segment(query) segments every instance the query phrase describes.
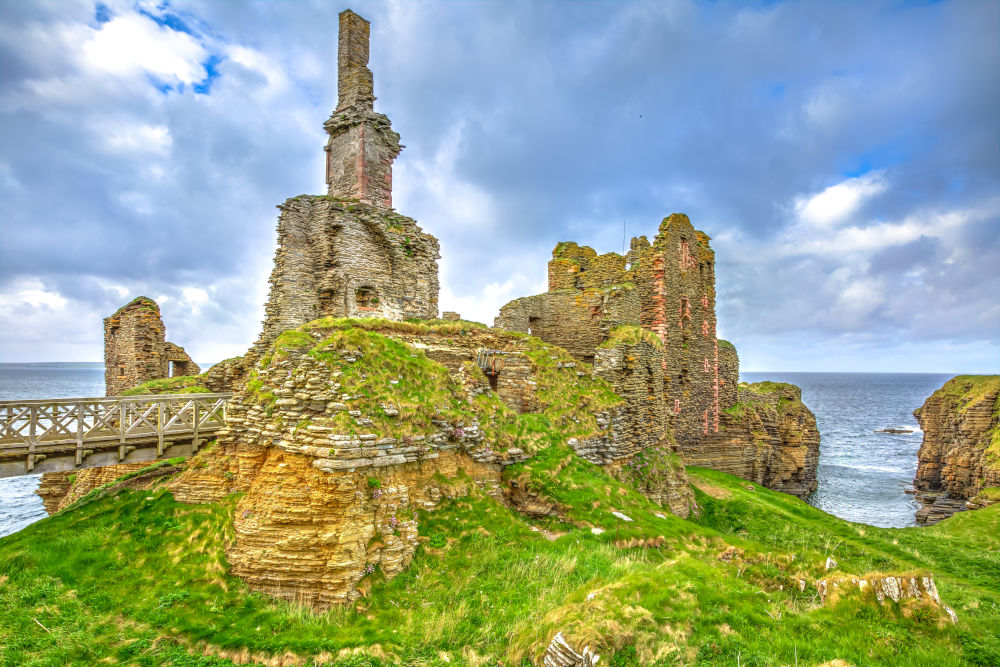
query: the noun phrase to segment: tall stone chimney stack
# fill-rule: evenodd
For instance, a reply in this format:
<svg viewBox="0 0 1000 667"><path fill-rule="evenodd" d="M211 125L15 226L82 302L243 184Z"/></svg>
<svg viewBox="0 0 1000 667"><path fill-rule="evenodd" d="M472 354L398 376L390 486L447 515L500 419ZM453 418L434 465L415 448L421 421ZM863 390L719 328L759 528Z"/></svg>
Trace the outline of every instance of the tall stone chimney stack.
<svg viewBox="0 0 1000 667"><path fill-rule="evenodd" d="M370 28L369 22L348 8L339 14L338 69L338 111L357 106L369 110L373 110L373 75L368 68Z"/></svg>
<svg viewBox="0 0 1000 667"><path fill-rule="evenodd" d="M391 123L385 115L374 112L373 76L368 67L370 26L368 21L348 9L339 14L338 71L338 102L335 111L323 126L330 136L326 146L326 179L329 196L354 199L382 208L392 208L392 163L400 152L399 135L391 129Z"/></svg>

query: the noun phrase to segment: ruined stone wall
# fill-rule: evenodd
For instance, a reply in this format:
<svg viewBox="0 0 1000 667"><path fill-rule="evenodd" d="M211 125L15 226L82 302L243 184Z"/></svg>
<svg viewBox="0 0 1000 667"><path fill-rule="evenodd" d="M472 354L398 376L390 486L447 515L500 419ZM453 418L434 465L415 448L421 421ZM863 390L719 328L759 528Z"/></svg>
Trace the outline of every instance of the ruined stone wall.
<svg viewBox="0 0 1000 667"><path fill-rule="evenodd" d="M180 346L165 341L165 327L160 316L158 305L148 297L138 297L104 320L105 351L104 355L106 396L116 396L129 389L149 380L175 376L197 374L200 369Z"/></svg>
<svg viewBox="0 0 1000 667"><path fill-rule="evenodd" d="M424 233L414 220L374 206L324 197L301 195L282 204L278 227L278 244L262 333L251 355L256 359L280 333L321 317L379 317L396 320L411 318L435 318L438 312L438 270L439 246L435 237Z"/></svg>
<svg viewBox="0 0 1000 667"><path fill-rule="evenodd" d="M391 211L391 164L400 151L399 135L392 130L388 117L373 112L373 76L368 68L370 23L350 10L341 11L338 50L338 106L323 126L328 134L326 168L327 196L294 196L279 207L278 242L262 334L246 359L251 365L280 333L321 317L378 317L399 320L410 318L437 318L439 242L410 219Z"/></svg>
<svg viewBox="0 0 1000 667"><path fill-rule="evenodd" d="M390 121L385 115L374 113L373 76L368 67L370 27L368 21L349 10L340 13L338 49L338 106L324 126L330 137L325 149L327 154L326 180L329 196L353 198L382 208L392 208L392 163L401 151L400 136L392 130Z"/></svg>
<svg viewBox="0 0 1000 667"><path fill-rule="evenodd" d="M585 458L605 463L632 455L643 449L657 444L667 436L666 412L661 365L663 354L662 349L644 341L633 345L626 344L597 350L594 365L594 375L606 380L625 401L623 408L615 415L612 438L605 438L603 442L581 443L577 451ZM596 451L583 452L585 444Z"/></svg>
<svg viewBox="0 0 1000 667"><path fill-rule="evenodd" d="M624 324L638 324L640 311L639 294L631 280L633 274L625 269L625 258L613 252L598 256L592 248L569 242L557 244L548 268L550 292L514 300L502 307L494 324L496 328L530 334L563 348L581 360L593 362L596 349L607 338L614 327Z"/></svg>

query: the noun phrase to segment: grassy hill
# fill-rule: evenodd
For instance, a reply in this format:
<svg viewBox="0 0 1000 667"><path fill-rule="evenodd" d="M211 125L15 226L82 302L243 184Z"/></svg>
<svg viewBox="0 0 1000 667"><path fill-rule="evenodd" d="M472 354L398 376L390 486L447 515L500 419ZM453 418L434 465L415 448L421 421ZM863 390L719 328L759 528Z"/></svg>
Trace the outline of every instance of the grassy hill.
<svg viewBox="0 0 1000 667"><path fill-rule="evenodd" d="M365 578L365 597L352 607L319 614L250 591L228 572L223 549L231 530L235 495L215 504L183 505L162 488L93 494L64 511L0 541L0 665L227 665L231 664L316 665L449 664L514 665L535 663L558 630L576 645L591 644L609 665L817 665L839 660L855 665L996 665L1000 657L1000 506L959 514L929 529L882 529L844 522L791 497L718 472L689 468L701 513L689 520L678 519L566 449L552 446L530 461L505 471L555 504L559 515L534 520L475 490L419 517L422 545L408 570L387 583L377 570ZM823 602L814 582L874 574L934 575L942 601L958 614L954 625L940 606L915 600L877 602L873 593L845 592L837 602Z"/></svg>

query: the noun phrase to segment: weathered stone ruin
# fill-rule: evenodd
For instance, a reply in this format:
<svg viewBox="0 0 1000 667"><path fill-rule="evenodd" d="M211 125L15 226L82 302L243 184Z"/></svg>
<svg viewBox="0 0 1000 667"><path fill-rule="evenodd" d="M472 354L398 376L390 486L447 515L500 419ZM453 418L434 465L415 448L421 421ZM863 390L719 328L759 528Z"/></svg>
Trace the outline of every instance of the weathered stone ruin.
<svg viewBox="0 0 1000 667"><path fill-rule="evenodd" d="M918 456L919 461L914 486L924 506L916 512L916 522L931 525L959 511L988 505L1000 498L1000 376L956 376L932 395L914 413L924 433Z"/></svg>
<svg viewBox="0 0 1000 667"><path fill-rule="evenodd" d="M373 112L373 77L367 66L369 51L369 22L348 9L341 13L338 53L338 106L323 126L330 137L325 148L327 195L297 195L279 206L278 242L263 330L249 357L258 358L279 333L321 317L380 317L395 320L436 317L438 312L438 269L439 247L437 239L423 231L413 219L395 213L391 207L391 164L402 148L387 116Z"/></svg>
<svg viewBox="0 0 1000 667"><path fill-rule="evenodd" d="M140 296L135 299L104 320L105 352L104 356L106 396L116 396L148 380L198 374L200 370L183 348L165 340L165 329L158 306L152 299Z"/></svg>
<svg viewBox="0 0 1000 667"><path fill-rule="evenodd" d="M679 213L664 220L654 241L635 238L627 255L601 254L571 242L557 245L549 266L549 292L506 304L492 329L464 321L453 311L438 320L437 240L391 209L391 165L401 148L386 116L374 113L372 74L367 67L369 23L349 10L340 14L338 105L327 124L327 194L294 196L279 207L278 243L262 334L245 357L226 361L190 382L205 390L234 389L217 445L198 454L168 485L181 502L210 502L239 491L232 538L226 545L228 564L255 589L318 608L350 602L365 594L359 587L374 567L389 578L406 568L418 545L416 512L476 488L528 516L563 518L562 509L525 473L505 474L509 466L528 464L542 450L558 452L565 466L583 459L636 489L660 507L684 518L696 508L683 461L719 468L800 496L814 489L818 437L812 417L792 389L739 386L736 348L716 338L714 258L708 238ZM84 492L65 478L47 481L47 506L60 507L66 494ZM143 301L135 312L153 314Z"/></svg>
<svg viewBox="0 0 1000 667"><path fill-rule="evenodd" d="M503 483L504 467L530 459L541 448L552 445L543 431L528 433L512 427L522 415L541 415L582 458L618 472L640 451L676 461L646 494L672 513L687 517L694 503L684 470L659 428L649 429L631 409L647 395L642 380L651 368L643 359L609 363L607 370L582 368L563 350L534 338L458 323L436 326L378 321L363 326L330 317L280 335L229 404L226 428L216 445L170 484L176 498L184 502L215 501L234 491L245 492L236 509L234 538L226 550L232 569L255 589L320 608L352 601L361 595L357 585L374 566L390 578L407 567L418 545L415 509L433 509L445 498L466 494L471 484L532 516L557 515L558 509L523 486ZM508 356L494 392L477 361L484 348ZM628 348L628 353L652 357L645 342ZM453 487L440 481L457 474L468 481ZM620 398L602 376L618 383Z"/></svg>
<svg viewBox="0 0 1000 667"><path fill-rule="evenodd" d="M718 431L720 410L719 393L720 383L715 314L714 257L707 235L694 229L686 215L676 213L663 220L652 245L645 237L634 238L625 257L614 252L598 256L593 249L573 243L559 243L548 266L549 292L515 300L501 308L495 327L528 333L565 348L583 361L593 362L597 348L612 337L615 328L624 325L640 326L658 337L662 343L663 398L667 406L666 421L682 448L695 444L701 435Z"/></svg>
<svg viewBox="0 0 1000 667"><path fill-rule="evenodd" d="M564 348L580 360L594 363L596 368L612 368L623 359L642 359L648 367L657 366L645 379L647 400L637 403L635 418L652 434L671 432L687 464L717 468L804 498L815 489L819 439L814 417L801 403L801 395L788 385L779 398L747 387L743 399L738 394L739 361L733 345L716 337L714 258L707 234L694 229L686 215L676 213L663 220L652 244L644 236L632 239L628 253L598 255L593 249L570 242L558 243L548 267L549 292L517 299L503 306L494 326L530 334ZM621 344L628 337L639 339L631 329L639 328L658 343L656 349L645 349L640 356Z"/></svg>

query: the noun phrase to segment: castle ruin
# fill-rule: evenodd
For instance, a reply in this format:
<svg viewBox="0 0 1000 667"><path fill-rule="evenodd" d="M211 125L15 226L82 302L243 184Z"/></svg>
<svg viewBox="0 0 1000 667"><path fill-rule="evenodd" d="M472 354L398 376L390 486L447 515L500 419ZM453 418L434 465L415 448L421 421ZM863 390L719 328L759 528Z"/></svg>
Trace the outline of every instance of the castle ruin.
<svg viewBox="0 0 1000 667"><path fill-rule="evenodd" d="M663 344L660 366L663 397L666 423L682 448L693 446L704 436L719 431L720 412L735 403L738 378L738 361L733 346L716 339L714 256L707 235L694 229L686 215L676 213L663 220L652 244L643 236L633 238L627 254L608 253L599 256L592 248L571 242L557 244L548 266L548 293L517 299L503 306L494 324L498 328L529 333L566 349L581 360L594 363L600 346L612 336L616 328L625 325L637 326L656 335Z"/></svg>
<svg viewBox="0 0 1000 667"><path fill-rule="evenodd" d="M389 118L374 111L373 76L368 67L370 23L349 9L339 14L338 77L338 106L323 126L329 136L325 147L327 195L298 195L279 205L278 241L262 332L250 355L256 359L281 332L322 317L377 317L395 320L437 317L439 288L437 260L440 256L437 238L424 232L413 219L397 214L392 208L392 163L400 152L399 135L392 130Z"/></svg>
<svg viewBox="0 0 1000 667"><path fill-rule="evenodd" d="M149 380L198 374L200 370L183 348L165 340L165 327L162 321L158 305L149 297L139 296L104 320L105 353L104 357L106 396L117 396L130 389Z"/></svg>

